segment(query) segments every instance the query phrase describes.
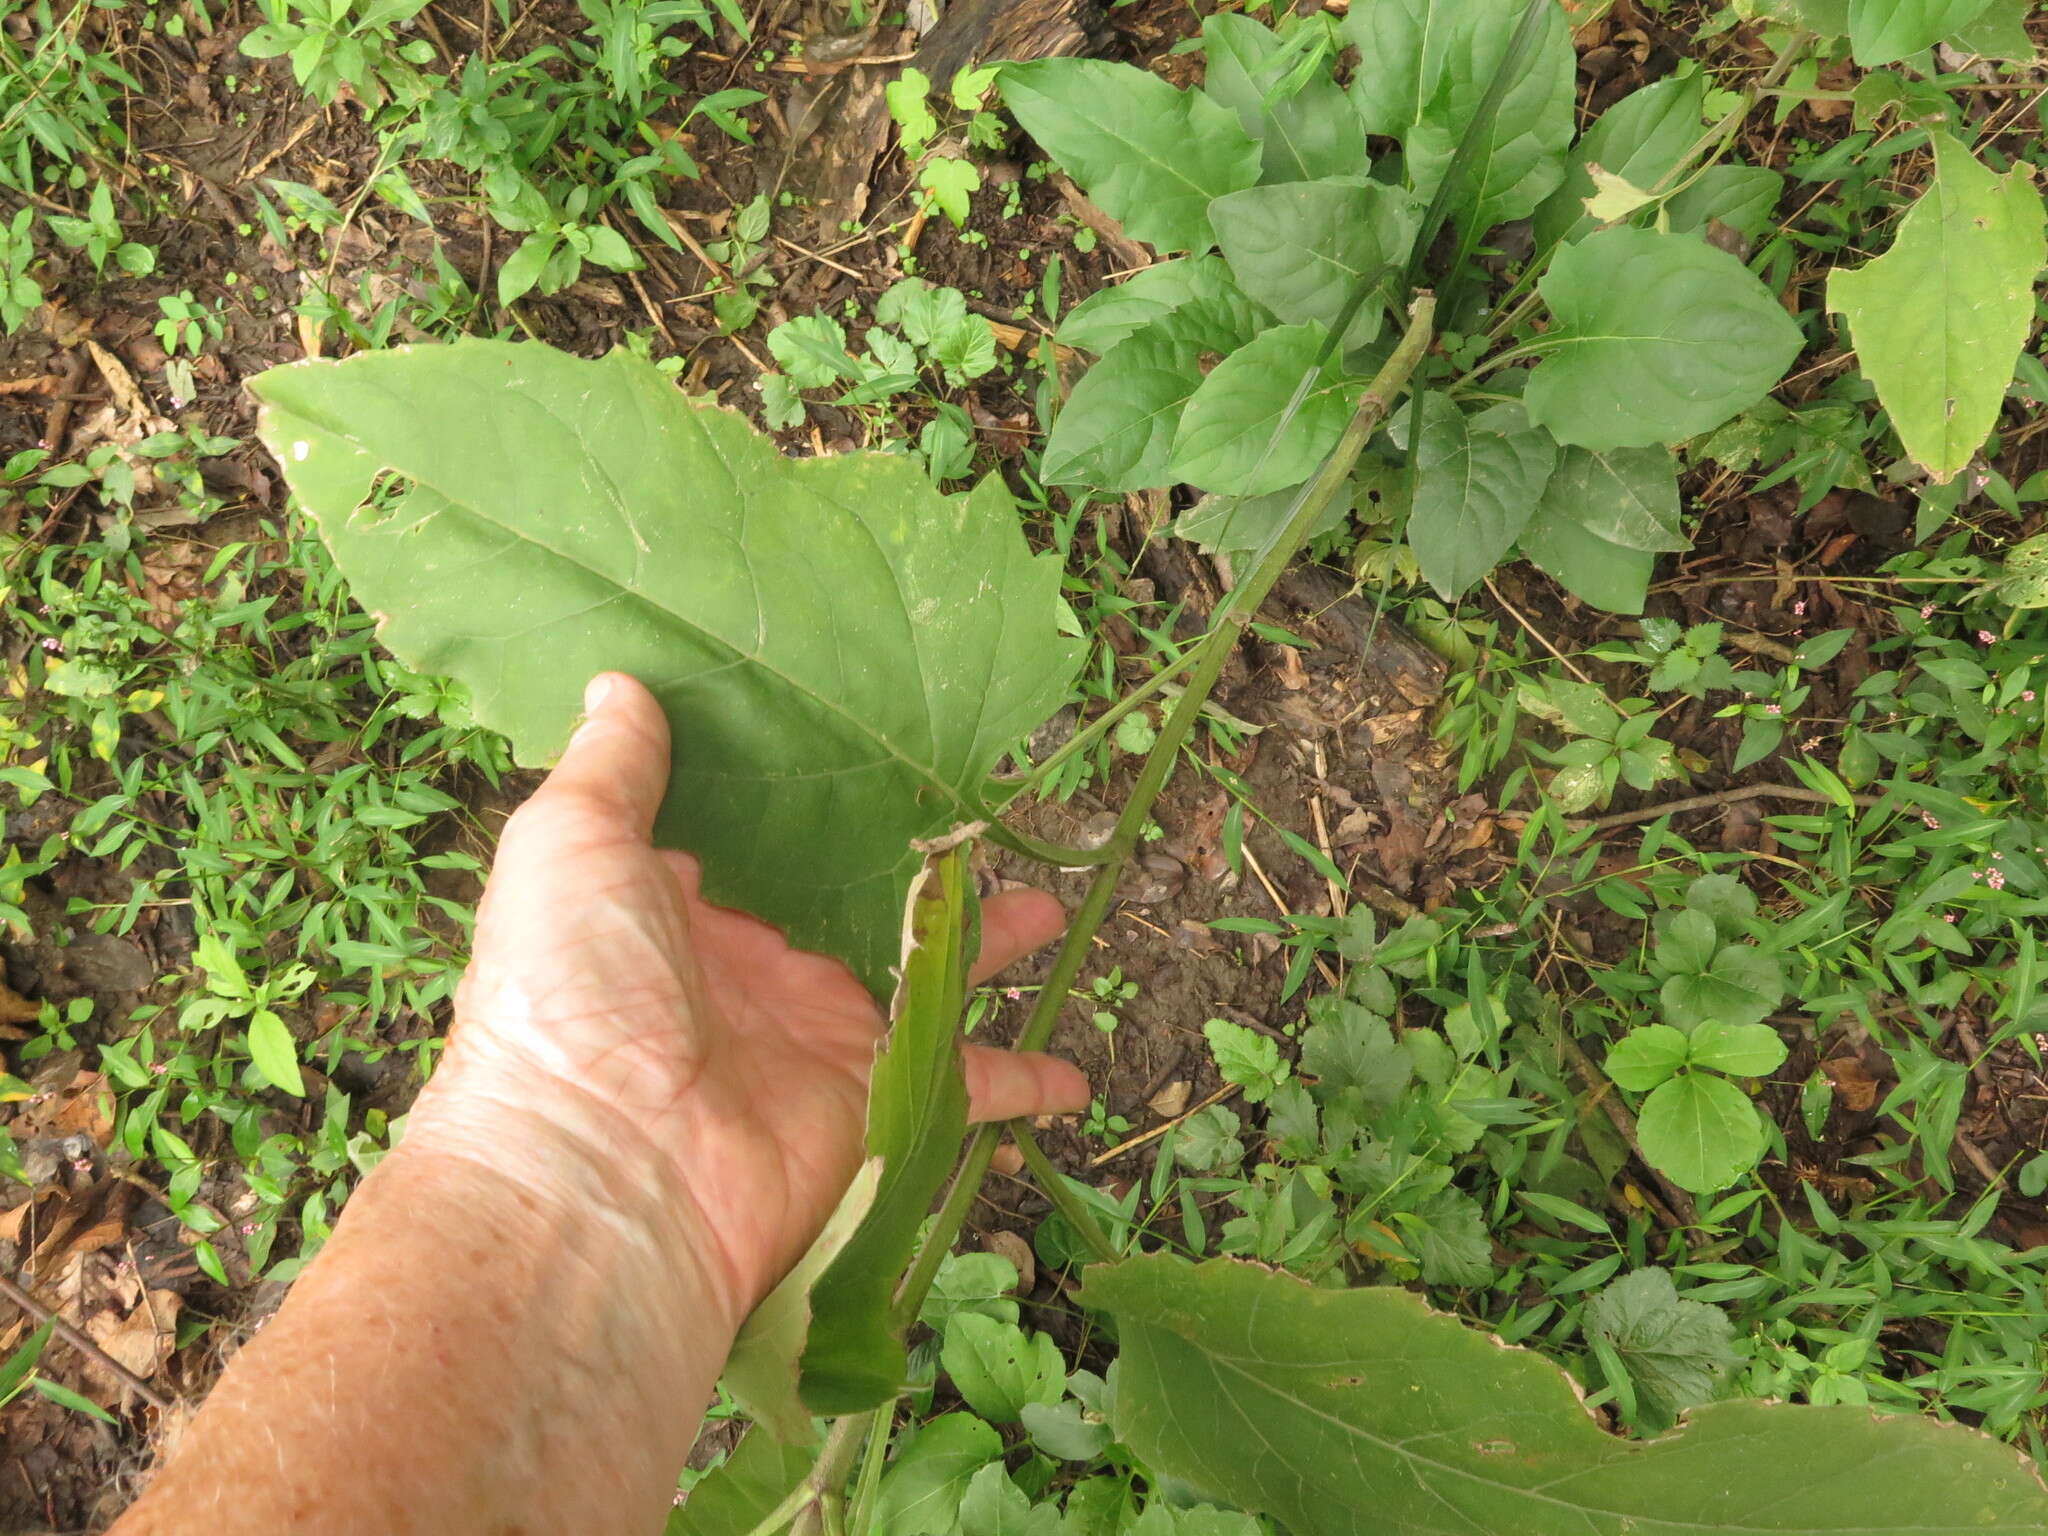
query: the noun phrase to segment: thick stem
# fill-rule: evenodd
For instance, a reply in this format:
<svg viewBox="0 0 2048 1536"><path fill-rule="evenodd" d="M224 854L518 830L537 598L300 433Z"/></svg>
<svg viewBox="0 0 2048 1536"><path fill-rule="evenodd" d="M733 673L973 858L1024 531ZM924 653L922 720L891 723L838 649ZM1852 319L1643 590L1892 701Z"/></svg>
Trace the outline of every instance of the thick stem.
<svg viewBox="0 0 2048 1536"><path fill-rule="evenodd" d="M1238 640L1328 504L1346 484L1356 460L1405 387L1432 340L1435 299L1427 292L1416 295L1402 340L1368 386L1336 447L1297 499L1288 519L1260 554L1252 572L1225 596L1200 643L1193 671L1139 773L1106 848L1110 857L1097 871L1070 922L1069 930L1014 1048L1021 1051L1043 1050L1055 1029L1062 1006L1087 959L1095 935L1112 906L1121 869L1137 845L1153 805ZM891 1322L905 1329L915 1317L946 1253L952 1249L1002 1133L1001 1126L983 1126L972 1139L946 1200L897 1291Z"/></svg>

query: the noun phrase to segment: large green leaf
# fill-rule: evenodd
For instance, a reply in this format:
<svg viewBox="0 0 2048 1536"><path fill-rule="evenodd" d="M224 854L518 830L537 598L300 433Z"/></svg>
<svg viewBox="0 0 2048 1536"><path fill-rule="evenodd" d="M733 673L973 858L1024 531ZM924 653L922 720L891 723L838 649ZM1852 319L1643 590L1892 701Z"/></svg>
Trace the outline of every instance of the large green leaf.
<svg viewBox="0 0 2048 1536"><path fill-rule="evenodd" d="M659 697L673 725L673 771L656 838L701 855L706 895L780 925L799 945L843 958L879 996L888 994L907 894L923 860L911 842L984 814L978 791L1002 753L1062 703L1079 651L1055 631L1059 560L1030 554L1006 494L992 479L968 497L941 497L911 459L880 454L789 460L735 412L687 400L657 370L622 353L589 362L540 346L473 341L274 368L251 383L264 405L259 428L390 650L410 666L463 680L483 723L508 735L521 762L543 765L566 743L587 677L604 668L633 672Z"/></svg>
<svg viewBox="0 0 2048 1536"><path fill-rule="evenodd" d="M1682 530L1674 454L1666 447L1626 448L1601 451L1572 446L1564 449L1544 494L1544 502L1604 541L1647 552L1687 550L1692 543Z"/></svg>
<svg viewBox="0 0 2048 1536"><path fill-rule="evenodd" d="M1324 68L1313 69L1297 91L1275 98L1295 59L1271 29L1241 14L1218 14L1206 20L1201 36L1208 63L1203 87L1209 97L1236 113L1244 131L1262 144L1262 178L1269 182L1301 181L1333 176L1362 178L1369 168L1365 128L1354 106Z"/></svg>
<svg viewBox="0 0 2048 1536"><path fill-rule="evenodd" d="M1260 174L1261 146L1241 128L1235 114L1198 91L1179 91L1155 75L1130 65L1091 59L1060 58L1005 66L999 78L1005 102L1027 134L1133 237L1168 251L1206 251L1213 242L1206 211L1211 199L1254 184Z"/></svg>
<svg viewBox="0 0 2048 1536"><path fill-rule="evenodd" d="M1947 134L1935 130L1933 183L1905 217L1889 251L1861 268L1830 273L1828 306L1846 316L1862 370L1875 387L1907 451L1937 481L1945 482L1966 466L1993 427L2034 315L2033 283L2045 260L2042 201L2023 167L1999 177L1981 165L1965 146Z"/></svg>
<svg viewBox="0 0 2048 1536"><path fill-rule="evenodd" d="M1419 1297L1397 1288L1326 1290L1247 1264L1151 1256L1087 1270L1082 1302L1115 1317L1122 1342L1114 1427L1148 1470L1186 1480L1196 1494L1271 1515L1296 1536L1734 1536L1888 1536L1889 1532L2034 1536L2048 1521L2048 1493L2018 1455L1973 1431L1907 1415L1879 1417L1862 1407L1798 1408L1735 1400L1698 1408L1682 1429L1651 1442L1622 1441L1599 1430L1564 1374L1542 1359L1431 1311Z"/></svg>
<svg viewBox="0 0 2048 1536"><path fill-rule="evenodd" d="M1589 532L1546 494L1518 540L1522 554L1580 599L1611 612L1636 614L1642 611L1656 556L1617 544Z"/></svg>
<svg viewBox="0 0 2048 1536"><path fill-rule="evenodd" d="M1344 26L1363 58L1350 89L1368 131L1402 139L1409 184L1426 198L1435 193L1504 55L1524 8L1524 0L1376 0L1351 7ZM1573 132L1575 62L1564 11L1549 4L1537 39L1452 194L1452 209L1473 235L1495 224L1525 216L1556 188L1563 175L1563 152Z"/></svg>
<svg viewBox="0 0 2048 1536"><path fill-rule="evenodd" d="M877 1536L944 1536L954 1528L967 1487L979 1469L1002 1454L1002 1440L995 1430L972 1415L955 1412L935 1418L916 1430L885 1472L880 1486L873 1529Z"/></svg>
<svg viewBox="0 0 2048 1536"><path fill-rule="evenodd" d="M1563 442L1600 450L1678 441L1710 430L1766 394L1800 350L1801 332L1769 292L1737 259L1694 236L1611 228L1560 249L1538 286L1555 319L1523 396L1531 416Z"/></svg>
<svg viewBox="0 0 2048 1536"><path fill-rule="evenodd" d="M907 927L911 945L903 966L904 979L888 1039L876 1058L869 1090L865 1151L883 1169L873 1202L857 1230L836 1250L810 1290L811 1325L800 1361L802 1402L816 1414L837 1415L861 1411L894 1399L907 1372L903 1336L889 1321L897 1282L912 1256L921 1224L953 1169L966 1128L968 1099L959 1057L959 1021L965 1002L968 958L979 949L976 913L964 857L957 852L942 859L912 902Z"/></svg>
<svg viewBox="0 0 2048 1536"><path fill-rule="evenodd" d="M1854 62L1865 69L1890 64L1929 47L1972 22L1985 9L1990 0L1849 0L1848 27Z"/></svg>
<svg viewBox="0 0 2048 1536"><path fill-rule="evenodd" d="M1471 418L1439 393L1418 396L1420 427L1414 439L1415 485L1406 534L1424 575L1444 598L1455 598L1484 577L1515 543L1535 509L1556 462L1557 447L1547 432L1529 426L1519 407L1509 406Z"/></svg>
<svg viewBox="0 0 2048 1536"><path fill-rule="evenodd" d="M1256 496L1304 482L1338 440L1365 385L1344 376L1334 358L1323 365L1301 407L1283 429L1280 422L1301 380L1314 368L1327 333L1321 325L1305 324L1271 328L1221 363L1201 383L1183 413L1169 463L1171 477L1213 492Z"/></svg>
<svg viewBox="0 0 2048 1536"><path fill-rule="evenodd" d="M1316 322L1326 328L1334 325L1359 282L1404 262L1420 217L1411 193L1384 183L1333 179L1261 185L1215 200L1209 211L1221 251L1242 290L1288 323ZM1386 305L1372 299L1361 307L1345 334L1345 348L1361 347L1380 333Z"/></svg>
<svg viewBox="0 0 2048 1536"><path fill-rule="evenodd" d="M1664 203L1664 216L1673 232L1703 232L1710 221L1720 222L1746 238L1756 239L1771 222L1785 178L1776 171L1747 165L1721 164L1708 167Z"/></svg>
<svg viewBox="0 0 2048 1536"><path fill-rule="evenodd" d="M1172 339L1157 325L1117 344L1083 377L1063 407L1046 444L1040 471L1048 483L1085 484L1104 490L1134 490L1169 484L1168 462L1184 406L1204 381L1197 347Z"/></svg>
<svg viewBox="0 0 2048 1536"><path fill-rule="evenodd" d="M1252 338L1264 323L1256 306L1243 294L1222 258L1210 255L1157 263L1138 272L1124 282L1091 295L1063 317L1054 338L1062 344L1104 356L1126 338L1148 331L1164 341L1191 343L1201 350L1228 353Z"/></svg>
<svg viewBox="0 0 2048 1536"><path fill-rule="evenodd" d="M1644 192L1652 192L1702 136L1701 110L1706 76L1696 74L1662 80L1634 92L1609 107L1572 148L1566 180L1536 211L1534 226L1538 250L1589 232L1601 223L1586 212L1583 201L1597 191L1588 167L1598 167Z"/></svg>

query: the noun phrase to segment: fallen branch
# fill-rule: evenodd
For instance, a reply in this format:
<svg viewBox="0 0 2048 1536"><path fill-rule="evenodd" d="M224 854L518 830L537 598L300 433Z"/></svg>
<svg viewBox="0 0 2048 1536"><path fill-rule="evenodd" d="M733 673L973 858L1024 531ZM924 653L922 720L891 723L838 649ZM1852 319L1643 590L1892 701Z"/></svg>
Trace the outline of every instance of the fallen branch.
<svg viewBox="0 0 2048 1536"><path fill-rule="evenodd" d="M1689 811L1718 808L1748 800L1770 798L1830 805L1840 804L1834 796L1804 786L1766 784L1746 786L1699 795L1616 813L1597 819L1567 821L1566 826L1573 831L1604 831ZM1851 802L1860 809L1879 804L1879 796L1851 795Z"/></svg>

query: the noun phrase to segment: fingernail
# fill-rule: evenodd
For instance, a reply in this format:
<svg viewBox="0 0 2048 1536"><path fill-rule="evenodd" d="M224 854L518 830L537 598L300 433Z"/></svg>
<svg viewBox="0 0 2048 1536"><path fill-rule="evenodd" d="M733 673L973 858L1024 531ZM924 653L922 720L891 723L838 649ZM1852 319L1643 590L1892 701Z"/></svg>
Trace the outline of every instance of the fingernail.
<svg viewBox="0 0 2048 1536"><path fill-rule="evenodd" d="M583 710L586 715L595 714L601 707L616 685L612 674L599 674L591 679L586 687L583 699Z"/></svg>

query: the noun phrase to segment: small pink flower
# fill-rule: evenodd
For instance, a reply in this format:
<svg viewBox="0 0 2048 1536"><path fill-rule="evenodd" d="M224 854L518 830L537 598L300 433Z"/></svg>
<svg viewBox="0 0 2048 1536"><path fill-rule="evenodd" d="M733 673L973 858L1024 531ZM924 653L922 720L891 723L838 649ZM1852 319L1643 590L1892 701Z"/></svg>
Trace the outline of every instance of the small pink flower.
<svg viewBox="0 0 2048 1536"><path fill-rule="evenodd" d="M1807 602L1803 598L1794 603L1792 610L1795 617L1804 617L1807 610Z"/></svg>
<svg viewBox="0 0 2048 1536"><path fill-rule="evenodd" d="M1972 870L1969 877L1974 881L1983 879L1983 871Z"/></svg>
<svg viewBox="0 0 2048 1536"><path fill-rule="evenodd" d="M1782 707L1778 704L1775 703L1767 705L1765 711L1767 715L1774 716L1778 716L1782 714Z"/></svg>
<svg viewBox="0 0 2048 1536"><path fill-rule="evenodd" d="M1920 616L1923 621L1931 618L1935 611L1935 604L1929 603L1920 608Z"/></svg>
<svg viewBox="0 0 2048 1536"><path fill-rule="evenodd" d="M1931 813L1923 811L1920 816L1925 826L1930 829L1940 829L1941 821Z"/></svg>
<svg viewBox="0 0 2048 1536"><path fill-rule="evenodd" d="M2002 859L2002 854L1997 851L1992 851L1989 855L1990 859L1994 861L1998 861Z"/></svg>
<svg viewBox="0 0 2048 1536"><path fill-rule="evenodd" d="M1984 629L1979 629L1976 633L1976 638L1980 644L1989 645L1996 642L1997 636L1991 631Z"/></svg>
<svg viewBox="0 0 2048 1536"><path fill-rule="evenodd" d="M152 1075L161 1075L168 1071L168 1063L153 1063L149 1066L149 1070Z"/></svg>
<svg viewBox="0 0 2048 1536"><path fill-rule="evenodd" d="M1988 888L1994 891L2000 890L2006 885L2006 876L2002 870L1994 869L1987 872L1985 879Z"/></svg>
<svg viewBox="0 0 2048 1536"><path fill-rule="evenodd" d="M2037 699L2036 691L2032 689L2027 689L2022 692L2021 697L2024 702L2032 703Z"/></svg>
<svg viewBox="0 0 2048 1536"><path fill-rule="evenodd" d="M246 1236L253 1235L258 1229L257 1223L252 1221L245 1221L238 1228L240 1234Z"/></svg>
<svg viewBox="0 0 2048 1536"><path fill-rule="evenodd" d="M1957 922L1957 915L1954 913L1948 913L1943 916L1946 923L1953 924Z"/></svg>
<svg viewBox="0 0 2048 1536"><path fill-rule="evenodd" d="M1011 1001L1022 1000L1023 992L1021 987L1011 986L1004 989L1004 996Z"/></svg>

